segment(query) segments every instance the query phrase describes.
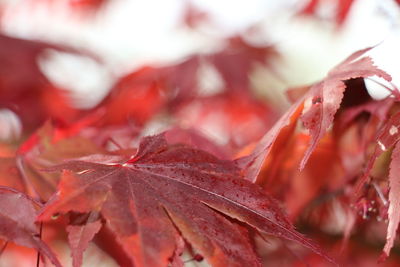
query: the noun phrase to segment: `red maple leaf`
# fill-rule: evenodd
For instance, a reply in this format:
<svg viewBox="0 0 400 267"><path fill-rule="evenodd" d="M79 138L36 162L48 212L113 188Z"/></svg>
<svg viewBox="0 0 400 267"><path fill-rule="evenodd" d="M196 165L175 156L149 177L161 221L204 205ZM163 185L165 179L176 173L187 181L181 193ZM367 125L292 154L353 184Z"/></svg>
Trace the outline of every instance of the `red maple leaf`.
<svg viewBox="0 0 400 267"><path fill-rule="evenodd" d="M389 179L389 184L390 188L389 195L389 204L388 215L389 221L387 231L387 240L382 254L381 259L385 259L389 255L394 243L397 234L397 230L400 220L400 200L399 196L400 192L400 171L399 167L400 153L400 143L397 143L392 153L392 158L390 166Z"/></svg>
<svg viewBox="0 0 400 267"><path fill-rule="evenodd" d="M206 64L212 65L224 81L224 91L221 96L216 94L215 98L225 97L234 90L232 98L238 97L243 99L242 103L246 103L246 99L252 99L250 75L257 63L266 65L271 68L269 60L277 57L278 53L271 45L257 46L248 44L240 35L227 40L226 47L216 53L194 55L180 62L170 66L156 68L152 67L144 67L121 78L111 90L110 94L99 104L98 109L102 108L107 111L101 124L122 124L129 120L138 125L143 125L159 113L163 111L172 111L175 115L194 103L196 105L197 100L210 101L210 98L200 98L201 90L199 79L199 69ZM247 101L250 114L252 105L259 107L256 101ZM212 111L218 103L214 103L212 108L207 107L205 112ZM217 99L213 101L222 101Z"/></svg>
<svg viewBox="0 0 400 267"><path fill-rule="evenodd" d="M77 111L69 105L68 100L67 93L54 86L41 71L38 64L39 56L47 49L56 49L54 50L75 53L79 52L69 47L41 42L8 37L0 34L0 60L2 63L0 66L0 108L7 108L13 111L20 116L24 127L31 130L43 123L47 118L55 118L61 121L68 121L76 115Z"/></svg>
<svg viewBox="0 0 400 267"><path fill-rule="evenodd" d="M186 105L182 105L175 116L184 126L194 128L202 131L206 131L213 128L213 135L217 136L221 136L225 138L224 142L234 149L240 148L252 142L259 140L269 128L277 117L273 109L260 100L256 99L245 92L226 92L208 97L199 98L191 102Z"/></svg>
<svg viewBox="0 0 400 267"><path fill-rule="evenodd" d="M346 87L344 81L356 78L363 78L376 75L390 81L392 77L372 64L374 63L370 57L360 57L372 48L367 48L354 53L341 63L330 71L325 79L311 86L307 93L296 101L291 107L269 131L263 138L253 152L248 156L238 159L237 163L245 170L247 179L255 181L265 159L268 155L275 141L283 128L289 125L293 121L301 119L311 138L310 143L300 164L300 170L303 169L312 152L315 148L320 139L324 136L328 129L333 123L334 117L341 104Z"/></svg>
<svg viewBox="0 0 400 267"><path fill-rule="evenodd" d="M263 64L272 68L270 60L278 57L278 53L272 45L257 46L251 45L239 36L228 39L227 46L221 51L217 53L209 55L208 58L210 61L220 73L226 84L226 88L230 90L248 90L250 86L250 80L249 75L255 66L255 63Z"/></svg>
<svg viewBox="0 0 400 267"><path fill-rule="evenodd" d="M355 190L354 199L360 196L360 192L362 187L368 179L371 171L377 158L383 153L389 149L393 148L400 139L400 134L398 130L400 126L400 112L397 112L388 119L381 127L378 131L377 135L375 139L376 143L375 149L371 157L369 158L362 176L360 178L355 186Z"/></svg>
<svg viewBox="0 0 400 267"><path fill-rule="evenodd" d="M204 151L194 149L185 145L168 145L162 134L144 138L139 147L137 154L129 160L118 162L85 159L67 162L54 169L65 170L58 191L46 205L38 220L47 220L55 213L80 212L78 213L100 212L136 266L166 266L177 248L176 244L180 234L214 266L261 266L244 227L235 223L232 219L240 221L264 235L266 234L297 242L322 255L324 254L313 244L296 231L283 213L276 201L256 185L241 178L239 171L231 161L220 160Z"/></svg>
<svg viewBox="0 0 400 267"><path fill-rule="evenodd" d="M11 188L0 186L0 238L6 241L10 241L25 247L34 248L47 257L56 266L62 267L60 263L55 255L47 245L40 239L39 230L35 222L37 214L37 209L42 205L24 194Z"/></svg>
<svg viewBox="0 0 400 267"><path fill-rule="evenodd" d="M380 259L382 261L388 257L393 246L398 226L400 221L399 214L400 210L399 195L400 190L399 179L399 162L400 154L399 150L400 146L399 144L400 136L399 130L400 124L400 112L396 112L383 124L379 130L375 139L376 143L375 149L368 161L363 174L358 180L355 186L353 200L355 200L360 197L362 187L367 181L370 178L369 175L373 167L375 162L382 154L391 149L394 148L392 152L391 159L389 177L389 208L387 212L389 223L387 229L387 240Z"/></svg>

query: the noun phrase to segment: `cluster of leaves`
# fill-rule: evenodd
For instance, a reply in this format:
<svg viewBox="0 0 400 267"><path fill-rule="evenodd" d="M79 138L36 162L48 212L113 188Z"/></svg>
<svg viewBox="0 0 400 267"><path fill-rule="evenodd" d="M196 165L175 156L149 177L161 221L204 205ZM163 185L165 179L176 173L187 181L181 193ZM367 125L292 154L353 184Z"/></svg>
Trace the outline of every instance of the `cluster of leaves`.
<svg viewBox="0 0 400 267"><path fill-rule="evenodd" d="M364 55L370 48L356 52L329 72L324 80L307 87L288 90L288 97L293 103L286 113L280 115L269 102L257 98L248 75L257 64L267 65L277 54L271 46L255 47L239 36L227 40L225 48L219 52L192 56L177 64L165 67L144 67L120 78L100 104L88 110L79 110L70 104L67 93L53 84L41 73L36 61L39 54L47 48L76 53L74 49L37 42L17 39L0 35L0 108L12 110L20 118L24 131L21 140L0 143L0 238L4 242L2 254L9 242L34 249L56 266L62 266L51 245L57 240L66 239L70 246L73 266L81 266L84 252L92 241L122 266L184 266L183 253L198 261L204 259L213 266L252 266L294 264L308 262L317 265L342 264L364 264L378 259L358 256L368 251L367 235L385 224L367 218L375 217L388 220L387 237L381 260L385 260L393 247L400 218L400 169L400 132L399 93L389 88L391 95L382 100L373 100L366 91L363 79L374 75L390 81L392 77L375 66L370 58ZM223 81L223 88L213 93L204 93L198 73L204 67L215 69ZM344 244L331 230L338 209L347 220L342 230ZM150 124L161 120L168 120L169 130L150 136L144 136ZM207 137L200 131L216 127L224 142ZM323 249L294 229L293 222L323 245ZM45 238L41 236L42 229L54 229L54 234ZM352 230L355 237L366 242L351 240Z"/></svg>

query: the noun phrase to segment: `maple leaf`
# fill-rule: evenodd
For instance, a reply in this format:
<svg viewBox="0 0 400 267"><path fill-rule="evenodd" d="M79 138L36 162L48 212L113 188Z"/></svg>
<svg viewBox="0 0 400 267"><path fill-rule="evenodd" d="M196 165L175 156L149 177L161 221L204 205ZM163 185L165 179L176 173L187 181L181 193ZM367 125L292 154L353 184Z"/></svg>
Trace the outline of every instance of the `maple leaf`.
<svg viewBox="0 0 400 267"><path fill-rule="evenodd" d="M190 128L186 129L177 127L170 129L164 134L166 139L169 144L184 144L192 147L193 148L200 149L209 153L221 159L229 159L229 153L208 139L200 132Z"/></svg>
<svg viewBox="0 0 400 267"><path fill-rule="evenodd" d="M248 180L255 181L265 159L268 155L275 141L283 128L290 124L291 121L296 120L300 118L311 137L310 143L300 164L300 170L302 170L318 142L325 134L332 123L335 115L339 108L346 88L344 81L356 78L364 78L375 75L383 78L389 82L391 79L390 75L373 65L372 59L369 56L360 58L363 54L369 51L372 47L355 52L345 60L330 71L325 79L311 86L309 90L303 97L298 99L291 107L275 124L263 138L251 154L237 160L237 165L244 169Z"/></svg>
<svg viewBox="0 0 400 267"><path fill-rule="evenodd" d="M206 54L194 55L183 61L175 65L159 69L161 74L165 77L166 82L166 86L172 89L179 89L173 101L177 103L193 98L199 90L198 77L198 70L204 63L209 64L220 74L225 84L226 91L243 91L248 92L251 85L249 75L257 63L265 65L270 68L272 68L270 61L278 58L280 56L273 46L267 45L255 46L248 43L242 36L235 36L228 39L223 49L214 53Z"/></svg>
<svg viewBox="0 0 400 267"><path fill-rule="evenodd" d="M64 169L64 173L59 186L59 190L47 204L38 219L47 220L55 213L79 212L83 213L99 211L115 234L127 253L138 266L166 266L177 246L178 233L202 253L212 266L260 266L259 260L254 251L244 228L231 221L236 219L257 230L262 234L267 234L298 242L318 253L324 255L318 248L296 231L283 213L276 201L256 185L241 178L239 171L231 161L220 160L204 151L194 149L184 145L168 145L162 134L156 136L144 138L139 147L137 154L128 161L103 164L101 160L84 160L71 161L54 168L58 170Z"/></svg>
<svg viewBox="0 0 400 267"><path fill-rule="evenodd" d="M73 264L74 267L82 266L82 261L83 253L86 249L90 242L93 238L95 234L97 234L100 230L102 225L98 218L98 214L94 213L90 213L86 221L86 223L82 224L75 223L74 225L70 224L66 229L68 233L68 241L70 245L72 254Z"/></svg>
<svg viewBox="0 0 400 267"><path fill-rule="evenodd" d="M376 144L377 139L379 140L381 132L381 128L388 119L390 112L394 108L395 98L389 97L379 101L363 98L363 94L359 94L358 99L344 99L341 107L340 114L337 114L333 131L338 141L339 146L337 149L341 156L341 160L345 169L346 175L349 179L360 176L360 170L364 170L363 175L356 184L353 196L352 197L354 202L360 195L361 189L366 180L375 160L380 154L380 148L376 147L374 154L368 161L368 153L365 151L370 151L371 143ZM386 141L380 140L383 144L388 145ZM346 90L346 96L348 91L353 91L353 87L352 90ZM352 97L356 98L358 96L354 95ZM351 105L345 105L346 103ZM391 128L389 127L387 131Z"/></svg>
<svg viewBox="0 0 400 267"><path fill-rule="evenodd" d="M80 157L98 153L108 153L104 149L98 146L88 139L80 136L75 135L77 130L82 130L79 120L77 124L70 128L60 128L53 126L49 121L40 128L35 131L28 139L24 141L12 155L8 157L0 157L0 169L1 173L0 180L0 185L11 187L43 201L47 200L54 192L59 179L59 175L51 172L47 172L39 171L67 159Z"/></svg>
<svg viewBox="0 0 400 267"><path fill-rule="evenodd" d="M377 133L376 142L377 144L372 155L368 161L363 174L354 187L353 201L360 197L362 187L368 179L375 162L383 153L394 147L390 164L389 181L389 204L388 215L389 223L387 229L387 240L380 259L382 261L388 257L393 246L396 235L396 233L400 219L399 215L400 211L399 192L400 192L399 179L399 170L398 163L400 156L400 144L399 146L400 135L399 131L400 125L400 112L397 112L390 117L382 126Z"/></svg>
<svg viewBox="0 0 400 267"><path fill-rule="evenodd" d="M24 184L22 179L20 179L20 174L18 170L18 167L15 161L15 158L11 157L0 157L0 185L3 186L11 187L18 190L23 190L24 188Z"/></svg>
<svg viewBox="0 0 400 267"><path fill-rule="evenodd" d="M37 208L36 207L41 205L26 195L11 188L0 186L0 238L4 240L13 242L19 245L36 249L42 254L49 258L50 261L56 266L62 267L56 256L46 244L40 238L39 231L35 225L35 221L37 214Z"/></svg>
<svg viewBox="0 0 400 267"><path fill-rule="evenodd" d="M389 82L391 79L390 75L379 69L373 65L373 60L369 57L364 57L358 60L356 60L360 55L370 50L370 48L369 48L356 52L328 73L327 77L322 82L318 83L311 87L309 96L305 101L305 105L312 103L308 110L306 106L301 118L306 129L310 130L311 140L310 145L300 165L300 169L303 169L306 162L317 143L324 135L328 127L332 124L335 114L340 106L346 86L343 81L351 79L363 77L364 78L376 75L383 78Z"/></svg>
<svg viewBox="0 0 400 267"><path fill-rule="evenodd" d="M221 51L208 54L195 54L171 66L155 67L143 67L120 78L106 98L99 104L98 108L104 108L107 112L103 119L103 124L120 124L129 119L141 126L158 113L166 110L174 113L179 112L188 105L193 104L201 92L201 87L199 81L199 70L204 66L211 65L221 76L225 85L225 91L229 92L234 91L247 98L251 97L250 89L251 85L249 74L253 71L256 63L263 64L272 69L272 67L269 60L278 58L278 53L271 45L255 46L248 43L240 36L236 36L227 40L226 45Z"/></svg>
<svg viewBox="0 0 400 267"><path fill-rule="evenodd" d="M276 116L275 112L267 105L244 92L224 92L208 97L198 98L198 99L185 105L182 105L180 109L175 115L183 125L191 127L205 132L209 129L213 129L213 136L217 136L234 149L240 148L250 143L259 140L269 128L268 126L272 125Z"/></svg>
<svg viewBox="0 0 400 267"><path fill-rule="evenodd" d="M271 69L272 67L269 60L278 58L278 52L271 46L266 45L257 47L248 43L240 36L231 37L227 42L227 46L222 51L207 56L210 61L220 73L226 84L226 88L230 90L243 90L247 91L250 86L249 74L256 63L267 65Z"/></svg>
<svg viewBox="0 0 400 267"><path fill-rule="evenodd" d="M166 96L163 92L162 84L160 78L161 71L157 68L145 67L137 71L129 74L120 78L118 82L114 85L109 94L99 105L98 109L104 108L107 111L104 115L101 124L123 124L128 119L132 120L139 125L143 124L164 107L166 103Z"/></svg>
<svg viewBox="0 0 400 267"><path fill-rule="evenodd" d="M399 162L400 158L400 144L398 141L392 153L392 159L390 164L389 181L390 190L389 193L389 203L388 216L389 222L387 230L387 240L383 250L383 254L381 257L382 260L389 256L391 248L393 247L394 241L396 237L397 231L398 226L400 221L400 197L399 199L400 191L400 166Z"/></svg>
<svg viewBox="0 0 400 267"><path fill-rule="evenodd" d="M342 111L340 119L337 123L337 127L341 130L346 130L350 123L354 122L359 117L366 113L372 115L382 122L386 120L389 112L395 100L389 97L378 101L374 100L368 101L362 104L350 107L349 107Z"/></svg>
<svg viewBox="0 0 400 267"><path fill-rule="evenodd" d="M400 138L399 128L400 126L400 112L397 112L388 119L382 126L379 130L375 139L377 144L374 151L372 155L369 159L364 170L363 175L359 179L354 187L354 193L353 200L359 197L362 187L368 179L371 171L377 158L383 153L394 146Z"/></svg>
<svg viewBox="0 0 400 267"><path fill-rule="evenodd" d="M57 45L37 41L25 40L11 37L0 34L0 65L0 107L12 110L19 115L24 126L31 130L43 123L49 117L58 119L61 121L67 121L71 119L76 115L77 111L69 105L66 92L59 89L54 86L41 71L38 64L38 59L46 49L53 49L59 51L71 53L83 53L67 46Z"/></svg>

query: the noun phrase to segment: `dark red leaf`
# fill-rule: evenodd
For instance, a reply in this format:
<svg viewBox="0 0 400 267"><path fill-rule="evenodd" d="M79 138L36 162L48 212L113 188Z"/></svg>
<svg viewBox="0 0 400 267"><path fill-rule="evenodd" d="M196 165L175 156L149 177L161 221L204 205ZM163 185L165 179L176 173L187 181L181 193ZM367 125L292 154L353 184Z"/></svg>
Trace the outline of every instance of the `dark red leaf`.
<svg viewBox="0 0 400 267"><path fill-rule="evenodd" d="M209 59L221 75L225 82L227 90L237 90L241 91L243 90L247 91L250 87L250 82L249 75L255 66L255 62L266 65L270 62L271 58L277 58L278 54L272 46L262 46L258 47L247 43L242 37L234 37L228 40L228 43L225 49L217 53L208 56Z"/></svg>
<svg viewBox="0 0 400 267"><path fill-rule="evenodd" d="M246 179L253 182L256 182L259 173L263 165L266 158L269 154L273 146L281 131L286 127L292 123L297 121L303 109L303 98L294 103L290 108L274 125L261 140L252 152L248 155L240 158L236 160L236 163L242 170Z"/></svg>
<svg viewBox="0 0 400 267"><path fill-rule="evenodd" d="M19 189L36 198L45 201L55 192L57 184L59 180L59 175L52 172L43 172L42 170L71 158L77 158L94 154L107 153L105 149L93 143L90 139L77 135L77 131L84 129L86 118L69 127L64 128L56 127L49 121L40 128L35 131L26 141L21 144L16 153L15 157L11 157L7 159L9 172L2 176L5 178L11 178L8 183L12 182L15 186L12 187ZM0 176L0 185L3 181ZM0 170L2 161L0 158ZM19 185L21 184L23 189Z"/></svg>
<svg viewBox="0 0 400 267"><path fill-rule="evenodd" d="M194 129L184 129L175 127L169 130L165 133L165 138L169 144L185 144L194 148L203 150L211 154L216 156L221 159L229 159L229 153L223 149L219 146L208 139L202 134Z"/></svg>
<svg viewBox="0 0 400 267"><path fill-rule="evenodd" d="M181 106L179 111L175 115L179 120L182 125L206 132L208 133L221 143L227 145L232 149L237 149L256 141L260 139L276 119L276 114L270 107L261 101L254 98L245 92L239 92L226 92L208 97L199 98L187 104Z"/></svg>
<svg viewBox="0 0 400 267"><path fill-rule="evenodd" d="M294 229L279 207L276 201L257 186L241 178L239 171L230 161L220 160L205 152L182 145L168 145L162 135L144 138L135 157L128 161L103 164L85 161L71 161L56 168L66 170L59 186L59 190L54 199L48 203L40 216L41 220L49 219L53 213L81 212L100 211L133 261L139 266L165 266L174 253L177 233L174 227L214 266L260 266L260 262L254 251L244 228L231 221L228 217L239 220L256 229L263 234L267 234L298 242L318 253L323 254L315 245L298 233Z"/></svg>
<svg viewBox="0 0 400 267"><path fill-rule="evenodd" d="M354 53L343 62L330 71L325 79L311 87L310 91L304 102L305 107L301 118L306 129L310 130L311 140L310 145L300 165L300 169L303 169L310 155L318 142L324 135L333 122L334 116L339 108L343 97L344 91L346 87L343 81L360 77L364 78L376 75L383 78L389 82L392 78L386 73L373 65L372 59L369 57L365 57L358 59L362 54L370 50L372 48L368 48Z"/></svg>
<svg viewBox="0 0 400 267"><path fill-rule="evenodd" d="M141 126L162 111L180 112L183 106L191 105L201 93L201 88L199 80L204 78L199 76L200 67L211 65L221 76L225 84L224 90L228 92L234 91L241 96L247 94L246 98L251 97L250 75L257 63L271 67L270 60L278 57L278 54L271 45L255 46L248 43L241 37L237 36L228 40L226 46L220 51L208 54L193 55L182 61L170 66L156 68L152 67L144 67L121 78L112 89L110 94L98 107L107 110L102 124L121 124L127 121L132 121Z"/></svg>
<svg viewBox="0 0 400 267"><path fill-rule="evenodd" d="M325 79L313 85L306 94L295 103L290 108L263 138L253 152L249 155L243 158L237 160L237 162L244 170L246 178L252 181L255 181L265 159L268 155L275 141L282 129L288 125L292 120L296 121L299 117L299 113L302 112L301 119L304 123L304 127L308 130L311 137L310 143L300 164L300 170L302 170L311 154L318 142L325 134L332 123L335 115L340 106L346 86L343 81L356 78L363 77L363 78L376 75L390 81L391 77L386 73L373 65L372 59L369 57L358 58L372 48L367 48L351 54L347 59L330 71Z"/></svg>
<svg viewBox="0 0 400 267"><path fill-rule="evenodd" d="M392 153L392 158L390 166L389 179L389 185L390 189L389 194L389 202L388 217L389 221L387 229L387 240L383 252L382 259L388 257L393 246L395 239L397 235L397 230L400 220L400 158L400 143L397 143Z"/></svg>
<svg viewBox="0 0 400 267"><path fill-rule="evenodd" d="M26 195L13 189L1 186L0 187L0 238L4 240L13 242L19 245L35 249L47 257L56 266L62 267L56 256L46 244L40 239L38 227L35 225L35 221L37 214L37 207L41 205Z"/></svg>
<svg viewBox="0 0 400 267"><path fill-rule="evenodd" d="M61 121L67 121L73 118L77 112L69 105L67 96L65 92L57 88L44 76L39 67L38 62L39 56L47 49L56 49L54 50L75 53L79 52L71 48L40 42L9 37L4 35L0 35L0 66L0 108L7 108L13 111L20 116L24 127L30 130L40 125L48 118L55 118Z"/></svg>
<svg viewBox="0 0 400 267"><path fill-rule="evenodd" d="M399 133L400 125L400 112L397 112L387 121L385 123L381 128L378 133L376 139L377 144L375 148L374 152L370 158L367 163L364 171L362 177L358 180L354 190L355 193L353 199L354 200L359 197L362 187L369 178L369 175L372 169L377 158L384 152L391 148L397 143L400 138L400 131Z"/></svg>
<svg viewBox="0 0 400 267"><path fill-rule="evenodd" d="M160 82L159 71L150 67L146 68L143 68L138 71L122 77L112 89L110 95L98 106L106 110L101 124L122 124L128 121L132 121L137 124L141 125L151 118L162 109L166 102L166 96L163 92L162 84Z"/></svg>

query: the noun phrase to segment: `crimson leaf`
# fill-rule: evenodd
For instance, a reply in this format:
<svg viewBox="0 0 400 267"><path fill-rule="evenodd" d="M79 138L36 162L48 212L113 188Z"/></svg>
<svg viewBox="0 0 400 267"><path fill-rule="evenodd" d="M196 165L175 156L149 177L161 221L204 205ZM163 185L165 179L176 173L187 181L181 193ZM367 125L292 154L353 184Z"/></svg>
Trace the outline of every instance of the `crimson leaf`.
<svg viewBox="0 0 400 267"><path fill-rule="evenodd" d="M103 216L136 266L166 266L177 248L178 233L202 253L212 266L260 266L261 264L249 240L246 229L231 219L236 219L257 230L262 234L267 234L295 241L322 255L318 247L297 232L284 214L275 200L256 185L241 178L240 171L231 161L221 160L206 152L183 145L168 145L163 134L144 138L139 147L137 154L128 161L111 163L107 162L83 160L70 161L55 168L65 170L59 186L59 190L52 201L48 201L38 220L47 220L55 213L66 213L71 211L83 213L97 211Z"/></svg>
<svg viewBox="0 0 400 267"><path fill-rule="evenodd" d="M303 169L312 152L321 138L323 137L332 123L342 101L344 92L346 88L344 81L356 78L364 78L376 75L390 81L392 77L385 72L374 66L371 58L367 57L359 58L365 53L373 48L367 48L354 53L341 63L330 71L325 79L313 85L306 94L295 103L291 107L271 129L263 138L253 152L246 157L237 160L238 166L242 167L248 180L255 181L265 159L268 155L275 141L283 128L287 126L290 122L299 118L299 112L302 112L301 119L306 129L308 130L311 137L310 143L300 164L300 170Z"/></svg>
<svg viewBox="0 0 400 267"><path fill-rule="evenodd" d="M392 160L390 165L389 180L390 187L389 196L389 202L388 217L389 221L387 233L387 240L385 246L383 250L383 255L381 259L389 256L390 251L393 246L399 222L400 222L400 201L399 197L400 191L400 166L399 162L400 158L400 143L397 143L392 153Z"/></svg>
<svg viewBox="0 0 400 267"><path fill-rule="evenodd" d="M13 242L19 245L36 249L41 253L49 258L52 263L56 266L61 266L61 265L56 256L46 244L40 239L38 230L35 223L37 212L34 205L40 205L31 199L31 198L24 194L11 188L0 186L0 238L4 240Z"/></svg>

